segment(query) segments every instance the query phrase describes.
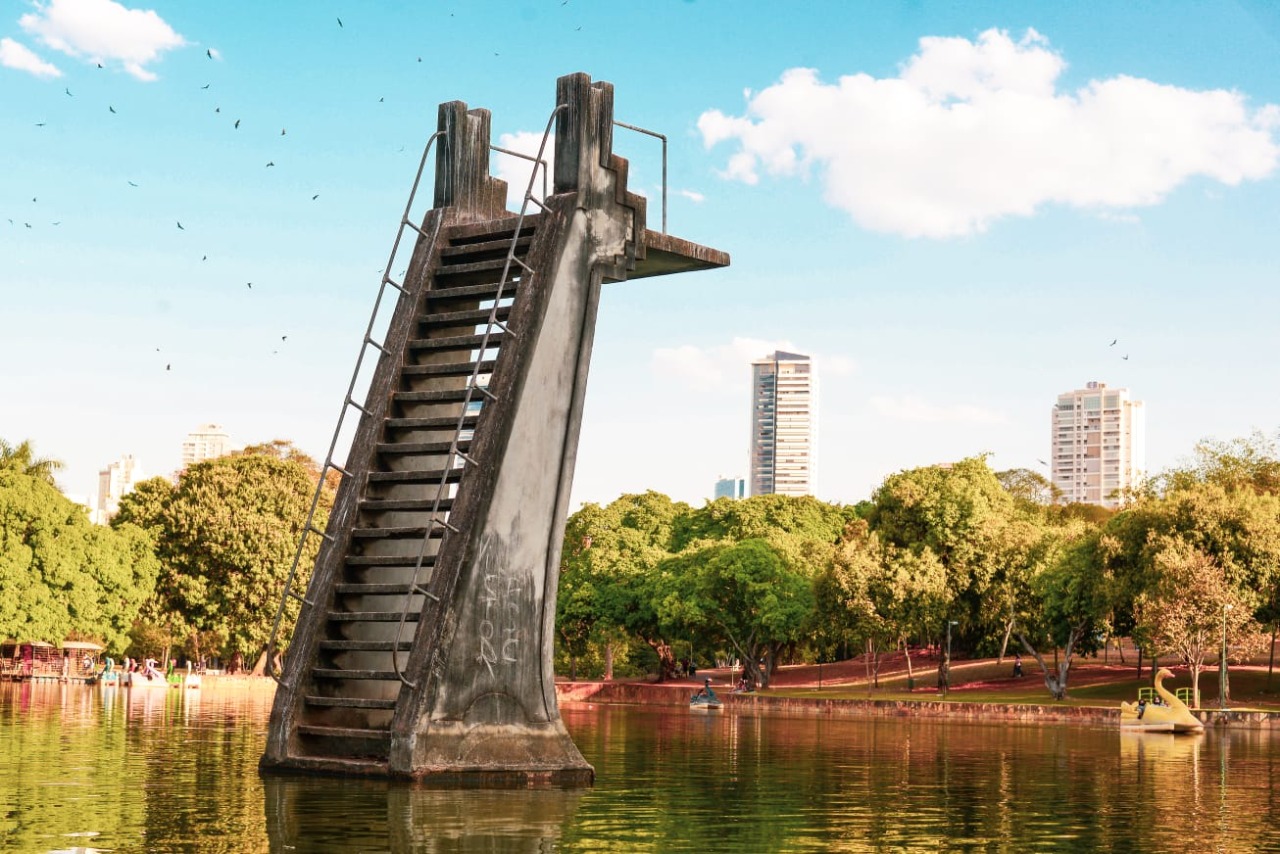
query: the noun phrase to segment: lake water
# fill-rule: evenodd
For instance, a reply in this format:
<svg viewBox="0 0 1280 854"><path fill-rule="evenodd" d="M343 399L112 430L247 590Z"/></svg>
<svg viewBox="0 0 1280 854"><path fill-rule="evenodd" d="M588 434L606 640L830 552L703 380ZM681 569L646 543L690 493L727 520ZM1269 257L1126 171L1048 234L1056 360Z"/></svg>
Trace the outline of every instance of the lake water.
<svg viewBox="0 0 1280 854"><path fill-rule="evenodd" d="M1280 739L1242 730L1188 737L1164 734L1122 735L1115 730L1057 725L1036 727L895 720L823 720L601 706L563 710L567 725L598 775L595 787L577 791L437 791L369 781L260 777L257 770L271 697L270 690L218 687L189 692L0 684L0 847L2 851L226 852L867 851L1280 851Z"/></svg>

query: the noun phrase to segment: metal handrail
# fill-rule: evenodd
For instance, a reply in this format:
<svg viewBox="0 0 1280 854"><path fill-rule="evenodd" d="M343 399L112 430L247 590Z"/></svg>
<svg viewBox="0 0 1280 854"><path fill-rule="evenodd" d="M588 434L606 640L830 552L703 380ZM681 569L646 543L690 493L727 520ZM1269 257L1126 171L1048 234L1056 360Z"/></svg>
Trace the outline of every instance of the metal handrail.
<svg viewBox="0 0 1280 854"><path fill-rule="evenodd" d="M490 144L489 148L494 151L530 161L535 163L534 171L537 172L537 164L542 167L543 200L546 198L548 190L548 165L546 161L536 157L513 150Z"/></svg>
<svg viewBox="0 0 1280 854"><path fill-rule="evenodd" d="M662 146L662 233L667 234L667 151L668 141L666 136L660 133L620 121L614 120L612 124L643 134L660 139Z"/></svg>
<svg viewBox="0 0 1280 854"><path fill-rule="evenodd" d="M440 505L448 489L449 475L458 459L470 465L475 462L470 456L459 451L458 447L474 392L479 391L485 396L492 398L492 393L478 385L485 352L494 329L499 327L508 337L516 337L509 328L497 319L499 305L513 262L522 265L525 277L532 277L533 270L515 258L530 200L545 210L545 206L534 197L533 188L537 171L536 166L530 177L498 284L498 290L480 342L476 350L478 354L472 373L468 379L456 429L443 465L428 525L445 528L437 554L444 550L444 538L449 532L459 530L440 518ZM409 587L393 639L392 663L395 674L402 684L412 689L418 686L405 676L400 666L396 649L407 619L411 597L417 594L438 602L440 598L419 585L419 577L432 531L429 529L423 537ZM569 104L560 104L551 112L538 150L537 161L542 162L552 125L559 113L567 109ZM527 288L529 279L524 277L522 283Z"/></svg>
<svg viewBox="0 0 1280 854"><path fill-rule="evenodd" d="M292 597L307 605L315 605L314 601L294 592L293 585L309 534L313 532L329 540L332 535L316 530L313 525L315 514L329 470L336 470L344 477L350 474L345 468L334 463L333 457L349 407L355 407L366 417L369 412L352 398L368 346L373 345L382 355L387 351L371 338L387 285L394 286L402 298L408 293L403 283L397 283L391 277L391 269L407 226L412 228L420 235L425 236L421 230L408 219L429 154L436 141L444 135L444 131L437 131L430 136L425 146L383 275L352 375L331 440L294 558L285 582L284 588L268 641L266 671L277 683L284 684L275 666L275 661L279 632L288 600Z"/></svg>

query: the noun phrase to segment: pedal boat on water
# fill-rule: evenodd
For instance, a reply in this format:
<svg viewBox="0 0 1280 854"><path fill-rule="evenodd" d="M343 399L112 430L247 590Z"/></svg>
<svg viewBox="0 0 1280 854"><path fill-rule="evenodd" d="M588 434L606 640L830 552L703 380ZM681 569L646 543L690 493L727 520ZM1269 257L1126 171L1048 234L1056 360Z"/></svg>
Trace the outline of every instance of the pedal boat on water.
<svg viewBox="0 0 1280 854"><path fill-rule="evenodd" d="M689 705L691 711L711 711L723 709L723 703L711 688L711 681L708 677L704 682L704 687L691 697Z"/></svg>
<svg viewBox="0 0 1280 854"><path fill-rule="evenodd" d="M1174 677L1169 670L1162 668L1156 675L1153 689L1162 702L1158 703L1146 703L1142 701L1132 703L1122 702L1120 724L1124 731L1201 732L1204 728L1203 723L1194 716L1188 707L1162 684L1164 679Z"/></svg>

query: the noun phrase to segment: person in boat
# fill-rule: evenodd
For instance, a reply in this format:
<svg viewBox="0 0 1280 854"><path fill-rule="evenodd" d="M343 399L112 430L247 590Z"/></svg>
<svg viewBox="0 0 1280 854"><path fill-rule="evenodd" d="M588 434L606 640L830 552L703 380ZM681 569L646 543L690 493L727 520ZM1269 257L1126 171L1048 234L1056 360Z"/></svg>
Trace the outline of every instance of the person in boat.
<svg viewBox="0 0 1280 854"><path fill-rule="evenodd" d="M694 701L700 700L713 701L717 699L715 694L711 687L711 678L706 678L702 689L695 693L691 699Z"/></svg>
<svg viewBox="0 0 1280 854"><path fill-rule="evenodd" d="M164 677L157 668L157 660L148 657L144 662L142 673L149 681L155 678L163 679Z"/></svg>
<svg viewBox="0 0 1280 854"><path fill-rule="evenodd" d="M1140 721L1142 719L1146 708L1147 702L1145 699L1140 699L1137 706L1137 717Z"/></svg>

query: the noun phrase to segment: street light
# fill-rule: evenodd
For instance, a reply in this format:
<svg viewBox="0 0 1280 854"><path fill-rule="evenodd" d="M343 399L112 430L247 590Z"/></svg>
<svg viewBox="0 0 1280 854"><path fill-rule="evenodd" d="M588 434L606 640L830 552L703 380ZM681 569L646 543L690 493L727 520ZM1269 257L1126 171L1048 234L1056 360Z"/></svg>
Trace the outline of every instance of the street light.
<svg viewBox="0 0 1280 854"><path fill-rule="evenodd" d="M1223 608L1222 639L1219 680L1219 703L1220 709L1226 709L1227 687L1227 613L1234 607L1227 603Z"/></svg>
<svg viewBox="0 0 1280 854"><path fill-rule="evenodd" d="M942 686L944 700L947 696L949 687L949 667L950 661L951 631L952 627L958 625L958 621L948 621L946 632L946 642L944 658Z"/></svg>

